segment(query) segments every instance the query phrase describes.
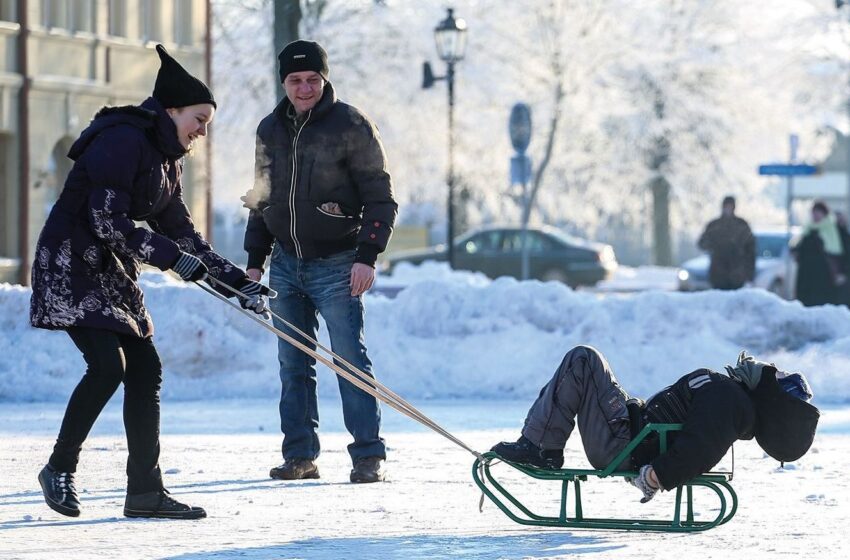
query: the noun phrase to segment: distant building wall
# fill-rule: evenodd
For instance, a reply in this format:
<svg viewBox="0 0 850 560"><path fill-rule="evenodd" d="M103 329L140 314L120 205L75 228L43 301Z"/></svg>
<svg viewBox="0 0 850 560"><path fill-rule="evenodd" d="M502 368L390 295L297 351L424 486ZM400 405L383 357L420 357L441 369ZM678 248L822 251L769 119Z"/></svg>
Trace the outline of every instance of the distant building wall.
<svg viewBox="0 0 850 560"><path fill-rule="evenodd" d="M192 74L206 79L208 59L206 36L208 0L31 0L23 2L0 0L0 281L26 282L35 244L47 212L59 194L72 162L66 157L67 149L103 105L138 104L150 95L160 62L152 47L161 42ZM210 165L207 150L200 149L187 158L183 179L184 197L198 229L207 232ZM21 110L26 112L29 137L22 137ZM21 68L21 49L25 47L26 69ZM26 13L18 14L18 4L24 4ZM26 162L21 161L20 154L28 151ZM26 244L21 243L21 235L26 235Z"/></svg>

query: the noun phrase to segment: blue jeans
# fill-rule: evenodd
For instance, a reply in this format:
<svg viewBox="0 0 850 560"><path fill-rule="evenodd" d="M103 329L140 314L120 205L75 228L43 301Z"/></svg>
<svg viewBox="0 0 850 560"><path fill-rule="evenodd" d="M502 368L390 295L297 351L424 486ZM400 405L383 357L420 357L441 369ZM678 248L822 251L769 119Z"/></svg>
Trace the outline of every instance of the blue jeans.
<svg viewBox="0 0 850 560"><path fill-rule="evenodd" d="M272 310L313 338L317 336L319 313L327 324L332 351L372 377L372 365L367 355L364 337L364 310L361 297L351 297L350 277L355 251L346 251L324 258L301 260L276 244L272 255L269 274L269 286L279 293L270 303ZM279 410L283 435L282 452L284 459L316 459L319 454L316 360L282 339L278 343L279 372L282 386ZM347 447L353 462L362 457L386 457L385 441L379 435L381 413L377 400L337 375L340 392L345 426L355 441ZM275 319L275 326L300 342L305 342L299 335Z"/></svg>

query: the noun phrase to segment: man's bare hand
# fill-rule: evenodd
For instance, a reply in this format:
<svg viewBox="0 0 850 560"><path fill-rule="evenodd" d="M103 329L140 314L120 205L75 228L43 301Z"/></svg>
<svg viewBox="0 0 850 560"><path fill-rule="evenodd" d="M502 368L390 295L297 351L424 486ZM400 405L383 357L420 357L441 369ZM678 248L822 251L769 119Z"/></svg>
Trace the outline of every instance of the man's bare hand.
<svg viewBox="0 0 850 560"><path fill-rule="evenodd" d="M375 269L368 265L361 263L354 263L352 267L350 284L351 288L351 295L355 297L361 295L370 289L374 283L375 275Z"/></svg>
<svg viewBox="0 0 850 560"><path fill-rule="evenodd" d="M260 282L262 277L262 272L260 269L252 268L246 270L246 274L251 281Z"/></svg>

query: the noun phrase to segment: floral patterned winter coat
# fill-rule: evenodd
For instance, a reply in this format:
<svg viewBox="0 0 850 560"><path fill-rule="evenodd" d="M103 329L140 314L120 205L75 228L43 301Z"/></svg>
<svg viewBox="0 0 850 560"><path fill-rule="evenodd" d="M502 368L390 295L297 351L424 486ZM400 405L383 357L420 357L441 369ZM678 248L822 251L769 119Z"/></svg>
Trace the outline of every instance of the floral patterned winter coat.
<svg viewBox="0 0 850 560"><path fill-rule="evenodd" d="M181 175L185 150L178 140L176 126L158 101L150 97L140 106L103 108L72 147L68 155L75 163L40 235L32 268L31 324L38 328L61 329L74 326L96 328L142 337L152 337L153 326L137 282L142 262L166 271L172 266L181 250L198 256L210 270L210 274L232 285L244 277L244 272L217 254L195 229L182 198ZM138 226L134 221L146 221L150 229Z"/></svg>

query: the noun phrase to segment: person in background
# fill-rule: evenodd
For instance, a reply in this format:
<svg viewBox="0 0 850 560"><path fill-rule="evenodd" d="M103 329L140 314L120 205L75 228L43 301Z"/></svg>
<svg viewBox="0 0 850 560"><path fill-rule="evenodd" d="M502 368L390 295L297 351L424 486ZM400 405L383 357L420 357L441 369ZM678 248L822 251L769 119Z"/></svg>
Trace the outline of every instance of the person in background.
<svg viewBox="0 0 850 560"><path fill-rule="evenodd" d="M755 278L755 239L747 222L735 214L736 201L731 195L723 198L721 216L709 223L698 241L698 246L710 255L709 280L713 288L724 290L739 289Z"/></svg>
<svg viewBox="0 0 850 560"><path fill-rule="evenodd" d="M201 281L207 274L239 289L251 299L241 303L259 313L268 289L249 279L244 272L213 251L194 226L182 197L183 159L198 138L204 137L217 107L211 91L158 45L156 49L161 61L152 96L138 106L106 107L100 110L67 154L75 162L39 236L32 272L31 323L34 327L66 331L85 359L88 369L70 397L53 451L38 477L47 505L64 516L80 516L80 504L74 481L81 448L98 416L119 385L124 384L124 422L128 450L125 516L182 519L195 519L207 516L203 508L180 503L164 487L159 461L161 363L153 341L154 327L137 280L143 264L176 272L184 281ZM150 229L136 225L135 221L146 221Z"/></svg>
<svg viewBox="0 0 850 560"><path fill-rule="evenodd" d="M327 325L332 351L368 375L373 374L365 343L363 295L374 284L376 256L387 247L397 213L387 161L376 126L359 109L338 100L330 78L326 51L316 42L295 40L279 53L280 78L285 92L282 102L258 125L255 186L242 198L250 212L243 245L248 254L248 276L259 281L270 253L269 285L279 293L271 308L273 312L315 339L319 313ZM270 470L270 477L283 480L320 478L316 462L319 452L316 361L282 339L277 342L281 391L279 410L283 435L282 452L284 463ZM384 480L385 442L379 435L381 415L377 400L343 378L338 378L345 425L354 440L347 448L352 461L351 483L370 483ZM275 317L275 326L299 339L297 335Z"/></svg>
<svg viewBox="0 0 850 560"><path fill-rule="evenodd" d="M844 236L835 215L831 214L828 206L822 201L815 201L811 209L811 220L804 228L800 238L793 251L798 264L796 286L796 297L806 306L829 304L846 304L848 300L848 276L850 265L845 245L847 237L846 230Z"/></svg>

